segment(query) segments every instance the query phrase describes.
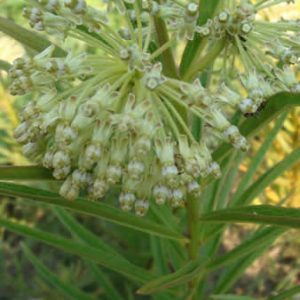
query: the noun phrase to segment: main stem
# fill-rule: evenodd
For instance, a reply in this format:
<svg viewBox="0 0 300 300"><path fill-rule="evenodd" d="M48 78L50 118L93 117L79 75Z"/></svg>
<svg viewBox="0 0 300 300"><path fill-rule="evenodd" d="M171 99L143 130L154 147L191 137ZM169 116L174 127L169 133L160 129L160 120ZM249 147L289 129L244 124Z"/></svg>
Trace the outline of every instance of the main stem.
<svg viewBox="0 0 300 300"><path fill-rule="evenodd" d="M199 245L199 234L198 236L200 206L199 205L199 199L194 196L190 196L187 205L188 233L190 241L187 247L188 254L189 260L193 260L197 259L198 255ZM167 48L161 55L165 75L172 78L179 78L178 71L175 62L173 54L171 48ZM155 28L157 36L158 43L160 47L164 45L169 42L169 38L167 28L165 23L163 19L159 16L155 16L154 19ZM187 114L186 109L176 104L175 108L185 122L187 123ZM193 294L197 285L197 278L189 283L189 287L192 295ZM208 64L213 60L208 59ZM162 0L157 0L158 4ZM199 62L197 60L197 65ZM195 296L191 296L194 298Z"/></svg>

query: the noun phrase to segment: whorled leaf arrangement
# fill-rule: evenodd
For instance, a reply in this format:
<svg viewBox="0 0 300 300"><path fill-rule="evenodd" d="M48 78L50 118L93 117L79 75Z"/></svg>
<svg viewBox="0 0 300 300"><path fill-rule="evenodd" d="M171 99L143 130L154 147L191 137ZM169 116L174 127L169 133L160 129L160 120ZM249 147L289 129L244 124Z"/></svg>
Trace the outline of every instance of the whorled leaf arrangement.
<svg viewBox="0 0 300 300"><path fill-rule="evenodd" d="M199 179L211 174L217 177L221 175L220 167L212 158L211 140L224 140L243 152L248 149L247 141L227 119L226 113L230 107L236 110L240 109L245 116L251 116L262 109L267 98L280 91L300 91L292 65L298 63L300 44L300 22L282 20L273 23L260 20L257 16L261 10L285 1L271 0L253 2L246 0L235 1L231 0L221 1L215 17L202 26L198 26L199 9L197 3L182 0L161 2L151 1L106 1L107 10L101 11L87 5L84 0L42 0L30 2L31 6L24 8L24 15L35 30L47 32L60 40L60 45L68 53L66 57L55 57L54 45L32 58L26 57L17 59L10 70L11 83L10 90L13 95L32 94L32 100L21 113L21 123L15 131L16 140L23 145L24 154L53 171L53 177L64 181L59 193L67 199L75 199L81 192L86 192L91 199L101 199L114 185L122 185L119 200L121 208L127 211L134 209L137 215L145 215L152 200L161 205L167 202L173 207L183 206L189 195L199 195L201 191ZM196 56L185 73L179 76L172 55L187 40L193 40L196 35L201 36L200 56ZM218 67L210 75L217 83L206 89L196 77L214 63ZM190 120L193 116L200 118L207 129L203 133L200 141L196 140L192 133ZM92 51L83 52L65 48L69 39L77 39ZM118 31L110 24L117 13L121 26ZM159 45L156 50L152 50L157 40Z"/></svg>

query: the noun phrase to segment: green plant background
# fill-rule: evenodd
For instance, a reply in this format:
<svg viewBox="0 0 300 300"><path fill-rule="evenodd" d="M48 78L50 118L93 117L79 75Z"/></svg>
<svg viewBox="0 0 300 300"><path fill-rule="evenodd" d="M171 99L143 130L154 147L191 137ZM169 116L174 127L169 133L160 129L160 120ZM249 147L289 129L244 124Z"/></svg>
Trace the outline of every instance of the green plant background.
<svg viewBox="0 0 300 300"><path fill-rule="evenodd" d="M24 97L12 98L7 92L8 80L5 72L1 72L0 101L0 162L2 166L0 172L0 224L1 232L0 255L0 299L158 299L228 299L232 300L271 299L290 299L300 291L299 285L300 213L297 208L300 202L300 147L299 95L279 94L270 99L269 109L260 114L257 118L244 121L241 126L242 132L251 139L252 147L247 155L238 153L224 146L215 152L215 156L222 164L225 176L208 184L200 201L193 200L200 205L201 217L194 230L201 241L200 253L196 259L189 260L186 253L187 237L183 229L189 216L179 210L172 213L166 208L153 207L148 218L140 219L122 212L115 208L116 198L113 192L105 199L105 203L91 203L81 199L73 203L66 201L57 195L58 184L50 179L48 173L38 168L13 168L18 165L32 165L22 155L11 134L18 123L18 112L28 99ZM0 53L0 67L5 69L4 60L9 62L26 51L32 51L28 45L22 45L6 35L0 33L1 48ZM0 5L0 14L27 28L21 16L22 1L1 0ZM208 15L213 11L214 1L202 1ZM279 12L271 11L264 17L271 18ZM291 13L300 8L298 2ZM194 52L193 45L188 51ZM258 208L255 204L265 204Z"/></svg>

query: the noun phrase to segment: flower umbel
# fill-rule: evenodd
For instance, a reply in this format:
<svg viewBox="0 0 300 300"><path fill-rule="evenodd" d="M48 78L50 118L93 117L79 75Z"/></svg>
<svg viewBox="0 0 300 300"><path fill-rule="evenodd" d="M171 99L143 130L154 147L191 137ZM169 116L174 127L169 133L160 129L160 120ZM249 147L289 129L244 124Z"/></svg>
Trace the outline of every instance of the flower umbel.
<svg viewBox="0 0 300 300"><path fill-rule="evenodd" d="M215 17L202 26L197 25L199 6L193 1L167 1L163 4L153 1L105 1L108 13L89 6L84 0L42 0L29 2L33 5L24 9L24 15L34 29L47 32L59 39L61 47L66 47L71 39L78 39L81 48L83 43L87 51L68 50L67 57L56 57L53 45L34 57L18 58L9 73L12 79L10 90L13 95L31 93L33 100L27 104L20 116L22 122L15 131L15 139L23 145L24 154L53 171L53 177L64 181L59 192L64 197L73 201L81 192L87 194L90 199L102 199L112 187L121 186L119 201L122 210L129 211L134 209L138 216L146 215L151 202L161 205L168 203L174 208L184 206L189 196L201 193L200 179L210 175L218 178L221 174L219 165L212 159L210 141L211 137L230 143L237 149L245 152L248 148L247 141L228 120L226 114L228 107L239 109L246 115L256 113L269 96L278 91L299 91L300 89L291 65L298 63L300 41L292 37L300 31L299 22L281 20L275 24L256 19L258 11L281 1L259 1L255 5L251 1L241 0L236 6L236 1L224 1ZM201 35L207 44L203 51L209 54L210 48L221 41L223 46L219 52L223 76L221 81L209 88L203 86L198 77L199 72L203 71L201 63L192 65L186 76L166 76L160 55L175 44L170 41L153 51L150 43L156 42L155 21L157 17L165 20L171 40L193 40L196 35ZM201 141L196 140L191 131L190 121L192 117L200 118L203 124L211 130L209 135L202 134ZM115 31L110 24L117 13L122 29ZM237 91L238 83L246 90L243 96ZM232 72L241 73L238 79L230 79ZM241 62L242 69L238 69L237 62Z"/></svg>

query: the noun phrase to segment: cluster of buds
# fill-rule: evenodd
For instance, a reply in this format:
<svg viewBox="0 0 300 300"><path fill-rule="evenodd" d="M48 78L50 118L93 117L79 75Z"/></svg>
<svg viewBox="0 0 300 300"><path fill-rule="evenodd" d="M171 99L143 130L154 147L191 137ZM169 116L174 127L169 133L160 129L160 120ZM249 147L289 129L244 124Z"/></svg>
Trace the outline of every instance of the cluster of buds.
<svg viewBox="0 0 300 300"><path fill-rule="evenodd" d="M217 96L220 101L229 104L234 107L238 107L245 116L251 116L260 111L265 105L268 98L279 91L299 92L299 85L292 66L298 64L299 60L299 48L300 44L297 40L297 35L300 30L300 22L291 20L287 21L282 19L276 22L271 22L265 21L258 17L259 12L267 8L280 3L291 3L294 1L282 0L276 1L269 0L253 3L247 0L240 1L230 1L231 5L226 4L220 5L220 10L213 19L209 19L206 24L197 27L196 31L203 37L207 38L209 44L223 43L226 53L219 58L224 61L219 63L224 65L221 72L229 77L233 70L237 70L242 73L240 76L240 86L233 88L235 84L230 84L230 88L221 87L221 95ZM241 99L238 92L243 87L247 96ZM224 78L224 81L229 82L229 78Z"/></svg>
<svg viewBox="0 0 300 300"><path fill-rule="evenodd" d="M201 179L208 176L218 178L221 174L220 166L212 159L212 150L208 145L208 140L212 137L230 144L237 149L245 152L248 148L247 142L236 127L229 123L225 113L227 106L239 108L246 114L255 113L267 97L279 90L299 91L299 87L293 69L285 63L297 63L297 51L293 51L293 41L288 35L299 27L297 23L280 21L284 30L280 30L276 23L263 26L263 21L255 21L257 11L270 1L260 1L258 7L249 1L241 0L239 4L221 8L215 18L202 27L197 26L199 11L197 3L182 1L166 1L162 4L152 1L106 1L108 14L87 5L84 0L40 0L36 7L26 8L23 13L30 21L31 26L38 30L44 30L62 39L60 46L64 47L68 42L67 37L77 39L93 51L77 54L71 50L66 57L56 57L53 45L35 57L16 59L10 71L12 95L31 93L32 99L20 114L21 123L15 131L15 138L23 146L24 154L53 171L53 177L63 181L59 194L72 201L81 194L95 200L105 197L109 190L120 186L119 204L124 211L134 210L138 216L145 216L152 202L158 205L169 204L172 208L183 207L191 196L197 197L201 192ZM189 81L165 76L164 66L157 58L166 48L166 44L151 52L150 42L155 40L153 24L157 15L166 21L170 33L182 38L193 39L196 32L208 37L207 42L214 46L215 40L224 40L224 48L235 49L234 57L239 55L245 69L240 81L248 94L246 99L227 82L215 87L204 87L198 79ZM278 40L282 46L263 54L271 61L277 59L284 63L282 68L262 65L259 60L254 61L252 57L255 51L263 51L257 45L260 41L267 49L272 41L270 34L278 31ZM191 117L200 118L205 126L211 129L211 136L202 135L201 142L195 138L189 126ZM116 31L109 23L115 14L121 15L126 26ZM228 67L235 68L235 62L229 65L224 63L223 74L230 74ZM222 59L231 61L230 54L225 54Z"/></svg>
<svg viewBox="0 0 300 300"><path fill-rule="evenodd" d="M214 39L228 37L228 38L233 37L236 35L246 38L246 37L253 29L256 12L254 5L247 1L242 1L232 10L226 7L213 18L208 20L207 23L202 26L198 26L196 29L197 32L204 37L209 37Z"/></svg>

